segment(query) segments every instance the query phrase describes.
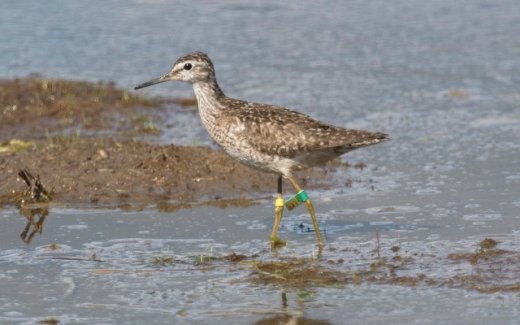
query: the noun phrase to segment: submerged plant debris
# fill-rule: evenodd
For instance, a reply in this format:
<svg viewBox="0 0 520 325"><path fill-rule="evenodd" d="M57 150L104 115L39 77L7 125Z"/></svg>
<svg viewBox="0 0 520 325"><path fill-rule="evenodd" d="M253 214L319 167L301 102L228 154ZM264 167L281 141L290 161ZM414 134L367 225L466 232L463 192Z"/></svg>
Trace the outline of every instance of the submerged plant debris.
<svg viewBox="0 0 520 325"><path fill-rule="evenodd" d="M351 265L342 259L310 258L291 258L287 257L276 260L267 260L253 261L251 274L248 279L256 283L278 285L289 287L336 286L341 285L380 284L406 286L426 286L460 288L487 293L516 291L520 292L520 282L517 276L520 269L520 252L497 249L487 249L472 253L451 253L446 256L439 256L437 260L439 267L448 264L454 267L453 263L460 264L459 270L465 264L469 263L472 267L471 273L461 273L446 277L420 272L421 269L432 269L431 265L423 265L420 259L415 256L398 255L377 257L363 261L356 261L356 266ZM391 251L397 252L395 245ZM480 244L484 243L491 239L485 239ZM420 271L413 273L409 270L415 270Z"/></svg>
<svg viewBox="0 0 520 325"><path fill-rule="evenodd" d="M145 269L138 269L134 272L162 271L173 272L210 272L242 274L241 278L235 278L233 282L245 282L263 286L268 285L289 289L308 290L319 287L339 287L356 286L365 284L413 287L455 288L484 293L509 292L520 292L520 282L517 276L520 269L520 252L505 250L492 250L485 253L485 259L481 258L476 265L472 260L473 253L467 252L433 256L433 259L425 259L415 254L402 253L397 256L395 252L381 257L371 256L349 261L348 254L343 255L341 250L321 256L306 257L277 256L283 250L274 253L267 250L262 252L249 255L233 252L225 255L208 252L185 256L163 254L152 256L145 264ZM107 275L132 272L124 267L94 268L93 273L100 275ZM447 267L458 271L446 272L437 271ZM353 252L351 256L358 256L359 252ZM384 251L392 252L385 247Z"/></svg>
<svg viewBox="0 0 520 325"><path fill-rule="evenodd" d="M38 324L55 325L60 323L59 320L58 320L54 318L49 318L47 319L38 321Z"/></svg>
<svg viewBox="0 0 520 325"><path fill-rule="evenodd" d="M253 263L254 281L266 284L270 283L275 284L298 287L345 284L348 282L348 273L331 269L323 265L320 261L300 258L290 259L278 261L261 261Z"/></svg>
<svg viewBox="0 0 520 325"><path fill-rule="evenodd" d="M252 254L245 254L234 252L227 254L219 254L208 251L198 254L182 255L156 254L144 263L145 270L150 270L149 265L156 271L179 272L211 272L241 274L240 278L235 277L234 282L244 282L262 286L269 285L281 288L300 290L312 290L319 287L341 287L364 285L386 285L412 287L456 288L483 293L510 292L520 292L520 281L517 276L520 269L520 252L501 249L493 249L483 252L444 253L440 255L430 252L425 252L425 256L382 247L382 252L388 252L379 257L372 251L370 257L356 250L349 251L335 250L311 257L293 257L284 253L284 249L267 250ZM123 265L122 269L110 268L94 269L96 274L103 275L128 272ZM476 253L479 257L476 264L473 259ZM442 272L448 267L451 272Z"/></svg>

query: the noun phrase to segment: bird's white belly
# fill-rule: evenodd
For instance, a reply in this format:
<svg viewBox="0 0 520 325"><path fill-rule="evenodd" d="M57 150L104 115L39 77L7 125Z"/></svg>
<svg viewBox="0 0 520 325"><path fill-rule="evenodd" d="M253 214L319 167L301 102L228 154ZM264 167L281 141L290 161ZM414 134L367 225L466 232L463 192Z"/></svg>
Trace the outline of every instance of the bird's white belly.
<svg viewBox="0 0 520 325"><path fill-rule="evenodd" d="M270 155L260 152L252 147L244 136L239 125L231 125L226 128L218 125L216 120L201 112L201 116L203 124L214 141L222 147L225 152L233 158L249 166L268 172L272 172L289 176L293 169L298 169L300 165L298 161L288 158Z"/></svg>
<svg viewBox="0 0 520 325"><path fill-rule="evenodd" d="M291 175L291 171L299 164L297 162L289 158L285 158L277 156L272 156L260 153L250 148L237 150L235 146L227 147L222 146L225 152L235 159L247 165L264 171L271 172L288 176Z"/></svg>

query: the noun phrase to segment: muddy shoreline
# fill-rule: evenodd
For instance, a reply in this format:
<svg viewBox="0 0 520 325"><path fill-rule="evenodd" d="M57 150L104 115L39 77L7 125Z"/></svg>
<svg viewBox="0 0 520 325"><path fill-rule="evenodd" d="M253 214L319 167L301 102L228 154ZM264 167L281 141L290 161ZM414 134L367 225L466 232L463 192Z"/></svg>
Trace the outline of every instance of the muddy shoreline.
<svg viewBox="0 0 520 325"><path fill-rule="evenodd" d="M259 172L234 161L221 151L205 147L161 146L133 140L118 140L110 138L78 138L58 141L34 141L30 148L14 153L7 153L0 156L0 168L2 172L2 181L0 185L0 204L13 204L19 201L28 187L17 174L22 169L27 169L31 174L39 176L42 183L51 194L53 201L65 204L92 204L108 207L143 206L154 204L168 210L168 201L183 204L209 203L225 199L231 202L238 202L242 205L262 196L271 195L275 189L276 175ZM331 168L307 170L299 175L303 182L311 187L326 187L331 180L329 173Z"/></svg>
<svg viewBox="0 0 520 325"><path fill-rule="evenodd" d="M236 205L242 206L253 204L255 199L273 195L276 183L276 175L257 171L234 161L220 150L207 147L193 146L160 145L144 141L139 136L161 134L161 112L168 105L194 106L194 99L145 98L118 88L113 83L92 83L33 77L0 81L0 205L16 205L24 198L27 186L17 173L24 169L39 177L41 182L50 193L54 203L69 205L92 205L105 207L140 208L151 205L163 210L169 211L195 204L210 204L219 206ZM326 188L333 180L332 172L337 168L347 168L346 164L336 161L325 167L302 171L298 176L303 186L311 188ZM344 180L345 186L351 186L351 180Z"/></svg>

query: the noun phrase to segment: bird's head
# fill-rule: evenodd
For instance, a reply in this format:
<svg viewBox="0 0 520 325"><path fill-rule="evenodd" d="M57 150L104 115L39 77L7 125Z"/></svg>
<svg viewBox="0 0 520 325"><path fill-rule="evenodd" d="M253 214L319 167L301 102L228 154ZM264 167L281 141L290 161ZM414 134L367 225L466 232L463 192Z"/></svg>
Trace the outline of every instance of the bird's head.
<svg viewBox="0 0 520 325"><path fill-rule="evenodd" d="M200 82L209 81L215 78L214 66L209 57L204 52L192 52L180 57L174 64L172 68L168 73L161 77L150 80L135 87L134 89L139 89L170 80L178 80L188 82L194 84Z"/></svg>

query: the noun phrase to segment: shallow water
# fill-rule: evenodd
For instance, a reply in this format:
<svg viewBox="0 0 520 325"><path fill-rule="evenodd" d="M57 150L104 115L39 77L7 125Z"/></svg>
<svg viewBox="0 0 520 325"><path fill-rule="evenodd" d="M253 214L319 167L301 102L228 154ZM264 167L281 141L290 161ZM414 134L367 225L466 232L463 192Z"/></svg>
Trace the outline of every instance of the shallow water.
<svg viewBox="0 0 520 325"><path fill-rule="evenodd" d="M348 210L331 201L317 200L316 208L320 211L320 222L328 244L317 264L347 272L367 269L382 257L389 260L396 255L390 248L400 246L399 257L414 259L397 270L397 275L413 277L425 274L436 283L404 286L384 280L380 283L341 284L295 287L291 285L264 284L254 281L254 262L290 259L297 257L308 259L310 263L318 257L313 234L304 228L309 222L300 209L283 221L282 236L290 241L288 246L274 254L269 250L266 239L272 220L268 213L270 205L266 202L257 208L227 209L200 207L172 214L148 210L137 212L102 210L52 208L40 234L36 235L30 245L23 244L18 234L24 229L26 221L16 210L3 210L0 221L3 229L11 229L1 236L0 265L3 271L0 280L3 294L0 315L2 322L32 322L52 317L66 323L98 323L147 322L160 324L174 320L179 323L217 323L243 324L287 315L342 324L346 314L355 323L415 322L420 320L471 322L516 321L518 316L519 292L480 293L457 279L461 276L493 276L482 283L487 286L517 283L520 261L517 253L506 265L497 260L487 261L476 266L466 262L459 263L447 257L451 253L475 252L483 235L491 236L500 242L500 247L512 252L519 252L518 229L511 231L497 219L483 217L483 225L474 226L475 219L439 217L427 209L411 206L376 206L385 194L381 194L366 198L348 195L342 199L355 201ZM231 252L257 257L236 263L220 259ZM380 248L378 254L376 232L380 233ZM496 263L495 272L486 270ZM338 265L330 264L341 259L345 261Z"/></svg>
<svg viewBox="0 0 520 325"><path fill-rule="evenodd" d="M60 1L41 3L8 0L0 3L1 53L0 75L7 78L37 72L47 76L92 80L113 80L125 88L165 73L178 56L189 50L205 50L213 58L222 88L231 96L292 107L337 125L388 132L393 141L345 155L344 160L367 163L364 170L348 169L353 187L338 185L328 191L311 192L327 242L321 261L345 259L336 269L347 271L368 268L377 259L396 255L389 248L398 244L400 255L416 257L397 272L414 277L425 274L435 283L411 286L366 281L358 285L296 287L253 282L251 264L209 260L203 258L225 256L233 252L268 260L291 256L317 258L313 234L307 231L309 223L302 207L285 215L281 233L290 243L274 258L266 242L272 221L270 200L253 207L220 209L205 206L173 213L158 212L152 207L141 212L52 207L40 233L27 245L19 238L27 221L14 207L0 210L0 322L29 323L52 317L63 323L208 323L223 322L241 324L297 317L336 324L348 323L490 323L515 323L520 305L518 290L484 293L457 282L460 276L483 275L486 285L518 284L520 269L517 253L506 264L496 259L484 264L491 268L496 263L495 277L489 277L491 270L447 258L450 253L476 252L480 241L488 236L499 241L499 248L518 253L520 234L520 37L520 5L515 1L437 1L416 3L404 1L342 2L302 2L287 4L266 1L251 6L236 2L199 4L159 1L82 2ZM166 122L171 126L160 141L184 144L211 144L195 113L172 107ZM149 93L185 97L193 94L188 85L169 83L145 90ZM376 233L380 234L380 257L376 251Z"/></svg>

